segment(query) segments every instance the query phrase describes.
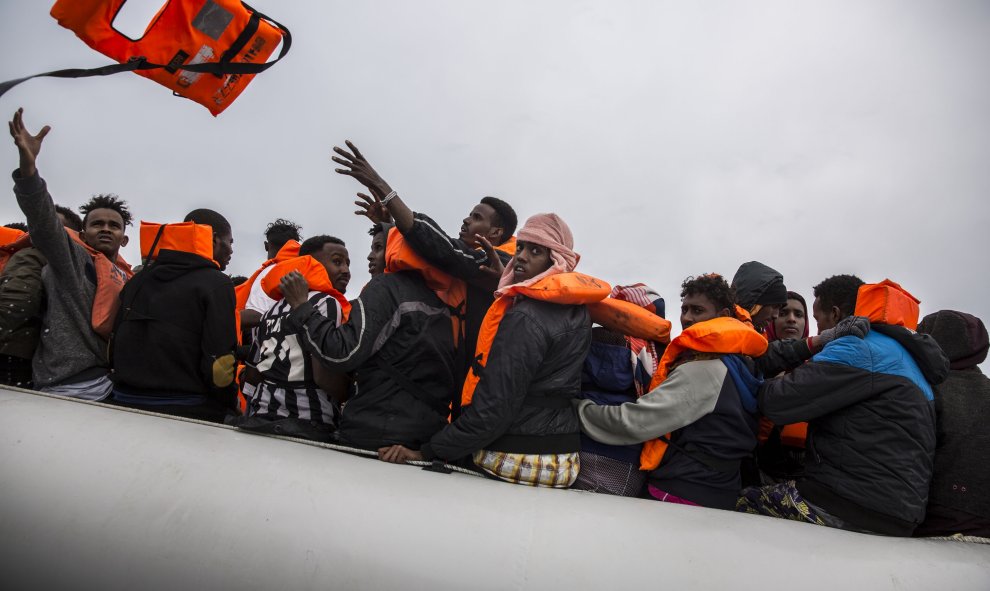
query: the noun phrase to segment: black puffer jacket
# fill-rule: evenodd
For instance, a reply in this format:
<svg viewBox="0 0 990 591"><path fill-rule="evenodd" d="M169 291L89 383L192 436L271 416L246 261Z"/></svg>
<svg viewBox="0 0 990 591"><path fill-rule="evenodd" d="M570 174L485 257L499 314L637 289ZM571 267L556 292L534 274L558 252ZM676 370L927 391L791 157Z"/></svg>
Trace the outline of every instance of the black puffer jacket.
<svg viewBox="0 0 990 591"><path fill-rule="evenodd" d="M455 393L453 337L449 309L414 271L380 275L372 279L353 303L348 322L340 326L319 314L308 301L291 312L288 317L289 327L297 333L304 348L331 371L357 371L357 391L345 405L337 433L343 443L371 450L394 444L416 447L422 444L445 425L450 403Z"/></svg>
<svg viewBox="0 0 990 591"><path fill-rule="evenodd" d="M591 319L584 305L565 305L539 301L520 296L501 321L471 403L463 411L460 417L437 434L421 450L425 458L455 460L482 449L515 453L540 454L577 452L580 448L579 426L576 413L569 401L580 394L582 365L590 347Z"/></svg>
<svg viewBox="0 0 990 591"><path fill-rule="evenodd" d="M834 340L809 362L782 377L765 382L759 395L760 409L771 421L780 424L809 421L806 474L796 487L809 501L860 529L893 535L909 535L924 518L935 448L935 418L931 385L945 380L949 363L932 337L914 333L902 327L874 324L865 340L850 336Z"/></svg>

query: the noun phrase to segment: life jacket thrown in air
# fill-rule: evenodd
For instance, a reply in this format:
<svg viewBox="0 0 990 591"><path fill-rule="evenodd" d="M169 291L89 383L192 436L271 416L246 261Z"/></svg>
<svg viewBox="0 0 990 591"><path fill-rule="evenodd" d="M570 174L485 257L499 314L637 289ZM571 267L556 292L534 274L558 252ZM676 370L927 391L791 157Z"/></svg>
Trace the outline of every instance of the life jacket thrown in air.
<svg viewBox="0 0 990 591"><path fill-rule="evenodd" d="M74 78L107 75L131 70L173 90L174 94L200 103L216 116L231 104L257 74L268 68L287 54L292 38L286 28L238 0L169 0L155 16L141 38L134 41L113 28L113 22L126 0L57 0L50 13L63 26L71 30L89 46L120 63L99 68L58 70L10 81L0 84L0 95L18 83L39 76ZM266 62L281 41L283 46L279 55L273 62Z"/></svg>
<svg viewBox="0 0 990 591"><path fill-rule="evenodd" d="M480 380L501 321L519 295L543 301L571 305L583 304L587 305L604 299L611 293L611 286L605 282L590 276L574 272L567 272L549 276L529 286L509 286L491 306L485 316L480 329L474 358L462 389L461 403L462 407L471 404L474 392Z"/></svg>
<svg viewBox="0 0 990 591"><path fill-rule="evenodd" d="M262 288L268 296L275 300L280 300L284 297L281 291L280 282L286 275L293 271L299 271L306 280L310 291L315 291L329 295L337 301L341 309L342 323L347 322L351 308L351 304L342 293L333 287L331 280L324 265L310 255L305 255L278 263L261 281Z"/></svg>
<svg viewBox="0 0 990 591"><path fill-rule="evenodd" d="M719 317L694 324L686 329L668 345L650 384L649 391L656 389L667 377L680 360L681 355L690 351L704 353L733 354L758 357L764 354L769 346L767 340L753 328L751 324L735 318L725 317ZM640 469L646 471L652 470L659 466L668 446L668 442L658 438L645 443L641 454ZM665 438L669 441L670 433Z"/></svg>

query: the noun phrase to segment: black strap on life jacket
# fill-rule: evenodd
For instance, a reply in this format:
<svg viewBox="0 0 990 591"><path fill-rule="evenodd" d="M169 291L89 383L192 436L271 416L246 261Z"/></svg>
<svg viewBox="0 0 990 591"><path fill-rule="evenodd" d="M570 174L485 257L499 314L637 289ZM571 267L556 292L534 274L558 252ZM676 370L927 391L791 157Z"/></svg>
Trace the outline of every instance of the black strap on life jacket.
<svg viewBox="0 0 990 591"><path fill-rule="evenodd" d="M18 84L36 77L81 78L112 75L117 73L166 68L171 71L182 70L193 72L213 74L219 76L230 74L256 74L266 70L279 61L288 53L291 45L291 35L288 29L279 23L242 2L243 6L252 12L248 24L231 46L221 57L218 62L179 65L171 64L157 64L149 62L142 56L132 57L126 62L88 69L70 68L32 75L0 83L0 96ZM282 32L283 39L281 51L274 61L262 63L234 62L231 61L254 35L260 25L260 19L264 19Z"/></svg>

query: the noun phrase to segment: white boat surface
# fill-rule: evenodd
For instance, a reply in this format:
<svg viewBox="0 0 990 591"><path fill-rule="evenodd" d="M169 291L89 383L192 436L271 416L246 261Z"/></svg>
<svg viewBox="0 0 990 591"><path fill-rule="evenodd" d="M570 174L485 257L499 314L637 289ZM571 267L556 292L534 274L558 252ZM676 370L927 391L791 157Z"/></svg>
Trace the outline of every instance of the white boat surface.
<svg viewBox="0 0 990 591"><path fill-rule="evenodd" d="M311 444L251 434L224 427L0 387L0 589L232 589L237 591L284 589L759 589L792 587L804 590L869 589L990 589L990 545L944 540L906 539L867 535L757 516L582 492L529 488L458 473L445 474L354 456Z"/></svg>

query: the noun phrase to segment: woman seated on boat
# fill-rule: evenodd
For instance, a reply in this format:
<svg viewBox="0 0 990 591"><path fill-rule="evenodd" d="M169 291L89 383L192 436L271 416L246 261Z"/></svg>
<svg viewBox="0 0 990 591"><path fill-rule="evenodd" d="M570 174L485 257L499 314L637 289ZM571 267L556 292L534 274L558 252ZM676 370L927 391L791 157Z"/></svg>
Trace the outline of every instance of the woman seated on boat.
<svg viewBox="0 0 990 591"><path fill-rule="evenodd" d="M477 466L487 474L508 482L565 489L575 481L580 467L578 418L570 402L580 393L582 363L590 347L591 322L587 308L574 292L588 292L591 302L608 294L608 286L590 277L573 273L580 257L573 249L573 237L567 225L556 214L539 214L530 218L518 233L516 253L502 273L495 301L485 318L478 341L475 359L462 393L462 414L417 451L401 446L384 447L378 451L381 460L398 463L410 460L442 460L450 462L470 455ZM571 298L557 297L560 292L570 292Z"/></svg>

